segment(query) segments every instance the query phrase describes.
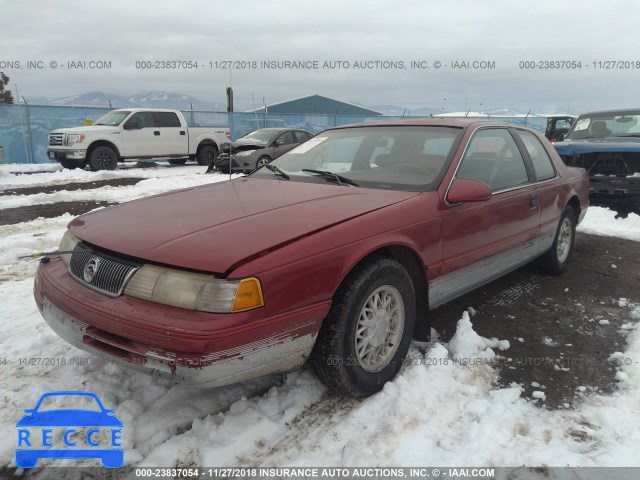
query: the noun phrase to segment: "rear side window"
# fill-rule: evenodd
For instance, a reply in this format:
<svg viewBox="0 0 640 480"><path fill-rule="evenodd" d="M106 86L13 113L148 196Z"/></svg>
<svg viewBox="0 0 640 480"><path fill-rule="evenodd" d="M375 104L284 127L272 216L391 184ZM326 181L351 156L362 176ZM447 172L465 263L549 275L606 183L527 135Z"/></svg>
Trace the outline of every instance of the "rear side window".
<svg viewBox="0 0 640 480"><path fill-rule="evenodd" d="M537 137L530 132L518 130L517 133L523 141L533 165L537 180L540 181L547 180L555 177L556 173L552 161L543 145Z"/></svg>
<svg viewBox="0 0 640 480"><path fill-rule="evenodd" d="M178 117L176 113L172 112L155 112L156 122L156 127L180 127L181 125Z"/></svg>
<svg viewBox="0 0 640 480"><path fill-rule="evenodd" d="M493 192L512 188L530 183L523 158L513 138L508 130L504 128L497 129L491 128L478 131L471 140L457 173L457 178L480 180L487 184Z"/></svg>

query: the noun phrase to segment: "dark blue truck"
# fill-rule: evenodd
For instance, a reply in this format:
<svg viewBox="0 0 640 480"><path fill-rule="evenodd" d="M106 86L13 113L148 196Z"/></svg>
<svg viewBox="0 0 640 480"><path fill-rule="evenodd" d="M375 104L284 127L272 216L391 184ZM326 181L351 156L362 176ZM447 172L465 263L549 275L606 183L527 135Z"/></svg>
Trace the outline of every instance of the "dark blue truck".
<svg viewBox="0 0 640 480"><path fill-rule="evenodd" d="M636 211L640 211L640 108L636 109L616 110L587 113L580 115L569 131L560 142L554 143L554 147L567 165L585 168L588 172L590 179L590 198L593 204L610 205L625 205Z"/></svg>

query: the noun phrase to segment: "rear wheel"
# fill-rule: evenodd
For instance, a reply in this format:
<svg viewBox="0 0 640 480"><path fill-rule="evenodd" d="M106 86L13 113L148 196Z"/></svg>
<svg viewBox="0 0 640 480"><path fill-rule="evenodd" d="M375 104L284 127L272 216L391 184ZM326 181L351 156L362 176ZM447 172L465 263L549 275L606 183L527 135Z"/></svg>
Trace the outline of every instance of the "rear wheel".
<svg viewBox="0 0 640 480"><path fill-rule="evenodd" d="M105 170L112 170L116 169L118 160L116 153L112 148L105 146L99 146L92 151L88 162L92 171Z"/></svg>
<svg viewBox="0 0 640 480"><path fill-rule="evenodd" d="M559 275L565 271L568 265L573 252L575 239L576 219L576 215L572 207L568 206L563 211L553 243L551 247L540 259L540 266L544 273L552 275Z"/></svg>
<svg viewBox="0 0 640 480"><path fill-rule="evenodd" d="M196 158L199 165L204 166L208 165L213 164L218 155L218 150L215 145L205 145L199 148Z"/></svg>
<svg viewBox="0 0 640 480"><path fill-rule="evenodd" d="M399 371L410 344L416 316L415 296L410 276L400 263L390 258L376 257L357 267L345 280L337 292L329 315L325 321L317 338L312 355L312 362L320 380L334 392L358 396L368 396L381 390L385 383L393 379Z"/></svg>

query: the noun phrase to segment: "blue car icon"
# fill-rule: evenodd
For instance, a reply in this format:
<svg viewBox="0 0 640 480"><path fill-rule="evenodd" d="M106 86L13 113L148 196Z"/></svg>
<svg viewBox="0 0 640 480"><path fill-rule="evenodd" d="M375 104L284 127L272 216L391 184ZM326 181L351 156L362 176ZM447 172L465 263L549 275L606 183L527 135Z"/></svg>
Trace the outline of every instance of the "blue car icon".
<svg viewBox="0 0 640 480"><path fill-rule="evenodd" d="M71 459L83 459L100 458L103 467L114 468L122 466L124 461L124 453L122 448L104 448L95 437L102 429L111 429L110 442L110 447L120 447L120 429L124 425L114 414L114 410L105 408L96 393L72 391L57 391L43 394L33 409L25 409L25 415L15 424L18 428L18 446L15 457L16 465L21 468L28 468L35 467L40 458ZM40 410L46 398L67 396L89 397L95 400L101 411L65 408ZM87 448L74 448L79 440L72 441L69 436L77 432L73 427L85 428L92 427L86 434ZM52 440L52 428L61 427L66 429L63 435L64 445L71 448L60 449L47 447L53 447ZM35 427L45 427L40 431L29 430ZM36 433L42 435L41 442L39 437Z"/></svg>

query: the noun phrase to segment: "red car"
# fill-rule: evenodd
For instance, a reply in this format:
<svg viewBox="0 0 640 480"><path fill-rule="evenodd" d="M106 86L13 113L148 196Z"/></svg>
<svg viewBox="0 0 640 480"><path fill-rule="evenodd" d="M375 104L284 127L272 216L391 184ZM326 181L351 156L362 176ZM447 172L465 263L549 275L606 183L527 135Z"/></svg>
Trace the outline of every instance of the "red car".
<svg viewBox="0 0 640 480"><path fill-rule="evenodd" d="M103 209L72 220L60 246L60 255L39 266L34 289L37 304L50 327L71 344L132 368L185 381L221 385L297 368L310 358L321 380L333 391L355 395L372 395L398 373L413 336L425 340L429 331L429 311L537 258L548 274L562 274L571 259L576 227L588 208L588 178L584 170L565 166L547 140L532 130L506 124L461 120L414 120L358 124L331 129L304 143L246 177L167 193Z"/></svg>

